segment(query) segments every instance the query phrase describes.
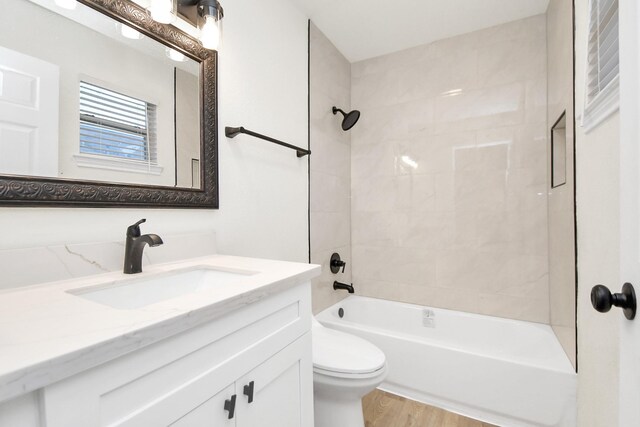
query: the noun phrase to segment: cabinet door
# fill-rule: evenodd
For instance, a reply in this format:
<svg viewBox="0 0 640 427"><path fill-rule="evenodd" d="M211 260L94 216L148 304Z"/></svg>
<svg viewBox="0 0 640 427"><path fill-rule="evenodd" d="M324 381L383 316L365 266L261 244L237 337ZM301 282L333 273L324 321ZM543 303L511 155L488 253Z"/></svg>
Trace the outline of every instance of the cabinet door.
<svg viewBox="0 0 640 427"><path fill-rule="evenodd" d="M236 427L236 407L235 383L217 394L178 420L170 424L171 427L200 427L204 426L215 427Z"/></svg>
<svg viewBox="0 0 640 427"><path fill-rule="evenodd" d="M284 427L306 427L313 426L313 379L311 355L311 334L307 333L243 377L236 382L236 391L239 401L237 427L271 426Z"/></svg>

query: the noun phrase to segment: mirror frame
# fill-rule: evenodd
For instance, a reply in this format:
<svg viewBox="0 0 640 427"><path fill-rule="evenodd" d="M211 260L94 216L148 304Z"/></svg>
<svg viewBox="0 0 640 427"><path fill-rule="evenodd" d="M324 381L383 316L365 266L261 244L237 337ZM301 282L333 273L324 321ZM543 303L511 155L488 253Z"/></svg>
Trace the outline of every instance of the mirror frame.
<svg viewBox="0 0 640 427"><path fill-rule="evenodd" d="M217 52L204 49L199 41L171 25L160 24L152 20L148 12L134 2L127 0L76 0L116 21L130 26L151 38L182 53L200 63L200 70L201 166L201 189L195 189L145 185L137 185L57 178L10 175L0 175L0 206L103 207L162 208L192 208L219 209L218 192L217 69Z"/></svg>

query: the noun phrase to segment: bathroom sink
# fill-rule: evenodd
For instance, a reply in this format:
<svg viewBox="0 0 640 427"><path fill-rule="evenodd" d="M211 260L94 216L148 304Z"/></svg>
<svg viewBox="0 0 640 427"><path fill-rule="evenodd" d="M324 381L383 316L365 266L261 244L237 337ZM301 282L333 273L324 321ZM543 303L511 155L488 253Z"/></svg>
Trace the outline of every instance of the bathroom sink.
<svg viewBox="0 0 640 427"><path fill-rule="evenodd" d="M118 309L135 309L182 296L218 288L234 283L256 273L247 271L233 271L204 267L199 268L172 272L144 277L134 277L110 282L92 287L67 291L69 293L82 298Z"/></svg>

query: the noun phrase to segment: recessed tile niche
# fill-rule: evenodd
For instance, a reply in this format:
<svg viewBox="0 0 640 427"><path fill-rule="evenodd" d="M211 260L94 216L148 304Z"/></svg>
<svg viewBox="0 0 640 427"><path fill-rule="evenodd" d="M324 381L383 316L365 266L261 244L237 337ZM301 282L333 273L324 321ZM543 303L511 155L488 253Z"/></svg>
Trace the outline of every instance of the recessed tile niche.
<svg viewBox="0 0 640 427"><path fill-rule="evenodd" d="M566 170L567 148L566 119L566 111L564 111L552 127L551 130L551 187L555 188L565 184L566 182Z"/></svg>

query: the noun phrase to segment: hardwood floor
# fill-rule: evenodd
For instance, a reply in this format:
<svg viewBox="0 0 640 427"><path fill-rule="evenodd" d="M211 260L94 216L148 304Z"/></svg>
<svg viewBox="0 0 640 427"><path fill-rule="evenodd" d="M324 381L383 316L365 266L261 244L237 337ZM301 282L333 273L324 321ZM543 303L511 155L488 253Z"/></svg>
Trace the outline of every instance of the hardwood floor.
<svg viewBox="0 0 640 427"><path fill-rule="evenodd" d="M433 407L378 390L374 390L363 398L363 408L365 420L365 427L497 427L490 424L468 418L437 408Z"/></svg>

